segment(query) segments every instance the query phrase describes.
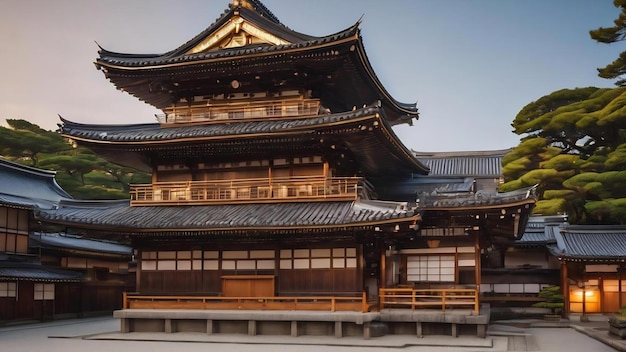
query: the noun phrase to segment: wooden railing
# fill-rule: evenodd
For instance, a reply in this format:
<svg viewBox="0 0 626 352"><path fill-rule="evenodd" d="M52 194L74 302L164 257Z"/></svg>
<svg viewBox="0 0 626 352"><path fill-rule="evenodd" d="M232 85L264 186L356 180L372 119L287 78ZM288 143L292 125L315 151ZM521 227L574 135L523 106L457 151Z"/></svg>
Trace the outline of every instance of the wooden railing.
<svg viewBox="0 0 626 352"><path fill-rule="evenodd" d="M284 296L262 297L232 297L210 296L153 296L130 294L125 292L123 296L123 309L204 309L227 310L303 310L326 311L353 311L368 312L368 306L365 292L360 296L302 296L294 297Z"/></svg>
<svg viewBox="0 0 626 352"><path fill-rule="evenodd" d="M204 181L164 182L142 185L130 185L131 205L143 205L194 204L254 202L281 200L292 201L306 201L327 199L346 200L355 199L368 191L361 178L353 177L345 178L337 177L333 178L317 177L291 177L289 178L270 178Z"/></svg>
<svg viewBox="0 0 626 352"><path fill-rule="evenodd" d="M221 102L213 104L172 107L164 109L164 114L157 114L156 117L159 123L163 124L182 123L191 123L217 121L285 117L293 117L317 115L320 107L320 102L316 99L291 99L289 100L263 101L227 102Z"/></svg>
<svg viewBox="0 0 626 352"><path fill-rule="evenodd" d="M379 290L379 305L380 309L387 308L410 308L414 310L418 308L439 308L445 312L446 308L457 307L464 307L471 308L476 314L479 310L478 290L472 289L425 289L403 288L383 288Z"/></svg>

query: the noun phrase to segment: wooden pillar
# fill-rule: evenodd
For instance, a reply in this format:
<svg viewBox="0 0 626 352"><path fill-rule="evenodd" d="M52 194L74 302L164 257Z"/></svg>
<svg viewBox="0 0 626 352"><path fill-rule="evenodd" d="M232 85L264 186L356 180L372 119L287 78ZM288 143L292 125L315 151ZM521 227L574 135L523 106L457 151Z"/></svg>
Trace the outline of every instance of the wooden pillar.
<svg viewBox="0 0 626 352"><path fill-rule="evenodd" d="M619 308L623 307L622 300L622 273L624 270L624 263L620 262L618 266L617 267L617 293L618 291L617 299L619 303Z"/></svg>
<svg viewBox="0 0 626 352"><path fill-rule="evenodd" d="M481 259L480 236L480 231L475 231L475 275L476 297L476 302L475 307L478 307L476 313L478 313L480 306L480 288L482 275L481 274L482 267L481 264Z"/></svg>
<svg viewBox="0 0 626 352"><path fill-rule="evenodd" d="M381 252L380 265L380 281L379 288L385 288L386 286L386 257L385 250L384 248Z"/></svg>
<svg viewBox="0 0 626 352"><path fill-rule="evenodd" d="M570 313L570 302L569 287L567 267L567 262L563 260L560 262L561 270L561 283L562 293L564 297L563 313L564 317L568 317Z"/></svg>
<svg viewBox="0 0 626 352"><path fill-rule="evenodd" d="M586 277L587 277L586 273L585 262L583 262L579 264L581 266L582 278L582 314L580 318L580 321L588 321L588 319L586 313L586 294L587 290L586 285Z"/></svg>
<svg viewBox="0 0 626 352"><path fill-rule="evenodd" d="M142 264L142 255L143 251L139 250L136 255L136 262L135 281L135 292L141 292L142 288L140 284L141 280L141 276L142 270L141 268Z"/></svg>

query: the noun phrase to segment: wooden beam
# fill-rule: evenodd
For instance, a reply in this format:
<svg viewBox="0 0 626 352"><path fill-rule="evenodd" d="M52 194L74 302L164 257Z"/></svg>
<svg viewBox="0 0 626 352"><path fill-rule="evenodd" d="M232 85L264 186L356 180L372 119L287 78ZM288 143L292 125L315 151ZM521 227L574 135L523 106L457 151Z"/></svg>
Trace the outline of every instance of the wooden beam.
<svg viewBox="0 0 626 352"><path fill-rule="evenodd" d="M563 259L560 264L561 264L561 286L564 299L563 314L567 317L570 313L570 302L569 291L567 267L567 262Z"/></svg>

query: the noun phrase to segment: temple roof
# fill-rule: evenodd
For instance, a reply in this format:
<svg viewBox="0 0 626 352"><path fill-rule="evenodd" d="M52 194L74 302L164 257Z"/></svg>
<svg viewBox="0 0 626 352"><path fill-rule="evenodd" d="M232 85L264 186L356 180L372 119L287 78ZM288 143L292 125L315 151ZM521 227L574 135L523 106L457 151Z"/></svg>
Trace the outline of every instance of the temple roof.
<svg viewBox="0 0 626 352"><path fill-rule="evenodd" d="M55 179L56 172L44 170L26 166L0 158L0 203L7 205L29 208L37 207L42 208L53 208L55 204L61 200L71 199L72 197L61 188L57 183Z"/></svg>
<svg viewBox="0 0 626 352"><path fill-rule="evenodd" d="M58 209L37 212L36 217L42 220L79 227L109 229L114 228L117 233L174 233L183 231L187 233L208 233L216 231L228 231L247 230L270 231L284 229L329 229L370 226L389 223L418 221L419 213L406 207L406 203L398 202L360 201L314 202L243 204L222 204L218 205L129 207L129 201L105 202L94 202L88 203L75 201L61 202Z"/></svg>
<svg viewBox="0 0 626 352"><path fill-rule="evenodd" d="M416 103L401 103L392 98L376 76L365 52L359 30L360 21L346 29L330 35L319 37L307 35L294 31L285 26L259 1L235 0L231 6L210 26L193 38L175 49L163 54L138 54L118 53L101 48L95 64L116 87L160 109L164 109L174 103L192 97L236 92L228 86L232 79L253 90L296 89L312 90L314 97L321 99L324 105L336 111L344 111L380 100L391 124L412 123L412 119L418 117ZM240 42L240 37L247 41Z"/></svg>
<svg viewBox="0 0 626 352"><path fill-rule="evenodd" d="M503 241L509 243L522 237L529 217L536 200L535 187L531 187L514 191L501 193L493 193L481 192L466 194L422 194L418 200L418 207L422 212L422 227L443 227L448 226L462 228L481 228L487 232L494 241Z"/></svg>
<svg viewBox="0 0 626 352"><path fill-rule="evenodd" d="M626 227L619 225L615 226L591 225L571 225L561 229L556 235L556 245L549 245L548 248L552 254L562 260L579 261L624 261L626 258Z"/></svg>
<svg viewBox="0 0 626 352"><path fill-rule="evenodd" d="M63 119L59 129L65 136L75 140L113 162L148 171L152 168L142 151L159 150L168 154L173 152L173 147L201 150L204 156L214 154L222 157L236 152L236 143L243 145L254 143L253 151L258 153L265 152L273 156L290 143L300 148L306 147L318 149L343 147L355 158L364 172L373 175L392 175L389 170L399 173L427 173L427 168L419 162L401 142L383 118L384 112L379 105L373 105L345 113L327 114L304 118L287 118L267 120L229 121L206 124L180 125L139 124L131 125L91 125L76 123Z"/></svg>

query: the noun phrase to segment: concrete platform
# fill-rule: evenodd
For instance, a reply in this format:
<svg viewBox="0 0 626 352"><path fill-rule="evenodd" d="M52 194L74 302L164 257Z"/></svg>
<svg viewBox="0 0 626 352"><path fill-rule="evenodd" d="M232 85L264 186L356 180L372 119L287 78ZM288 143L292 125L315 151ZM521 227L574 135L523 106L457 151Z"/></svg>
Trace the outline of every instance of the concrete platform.
<svg viewBox="0 0 626 352"><path fill-rule="evenodd" d="M113 316L121 321L121 333L139 332L144 333L201 333L209 335L218 334L245 334L250 336L265 335L279 335L296 337L301 335L347 337L361 336L365 339L387 335L413 335L420 337L427 335L446 335L457 337L462 334L476 336L484 338L489 320L488 308L477 315L471 310L460 309L443 311L435 310L385 309L379 312L349 312L303 311L205 310L165 309L130 309L115 311Z"/></svg>

